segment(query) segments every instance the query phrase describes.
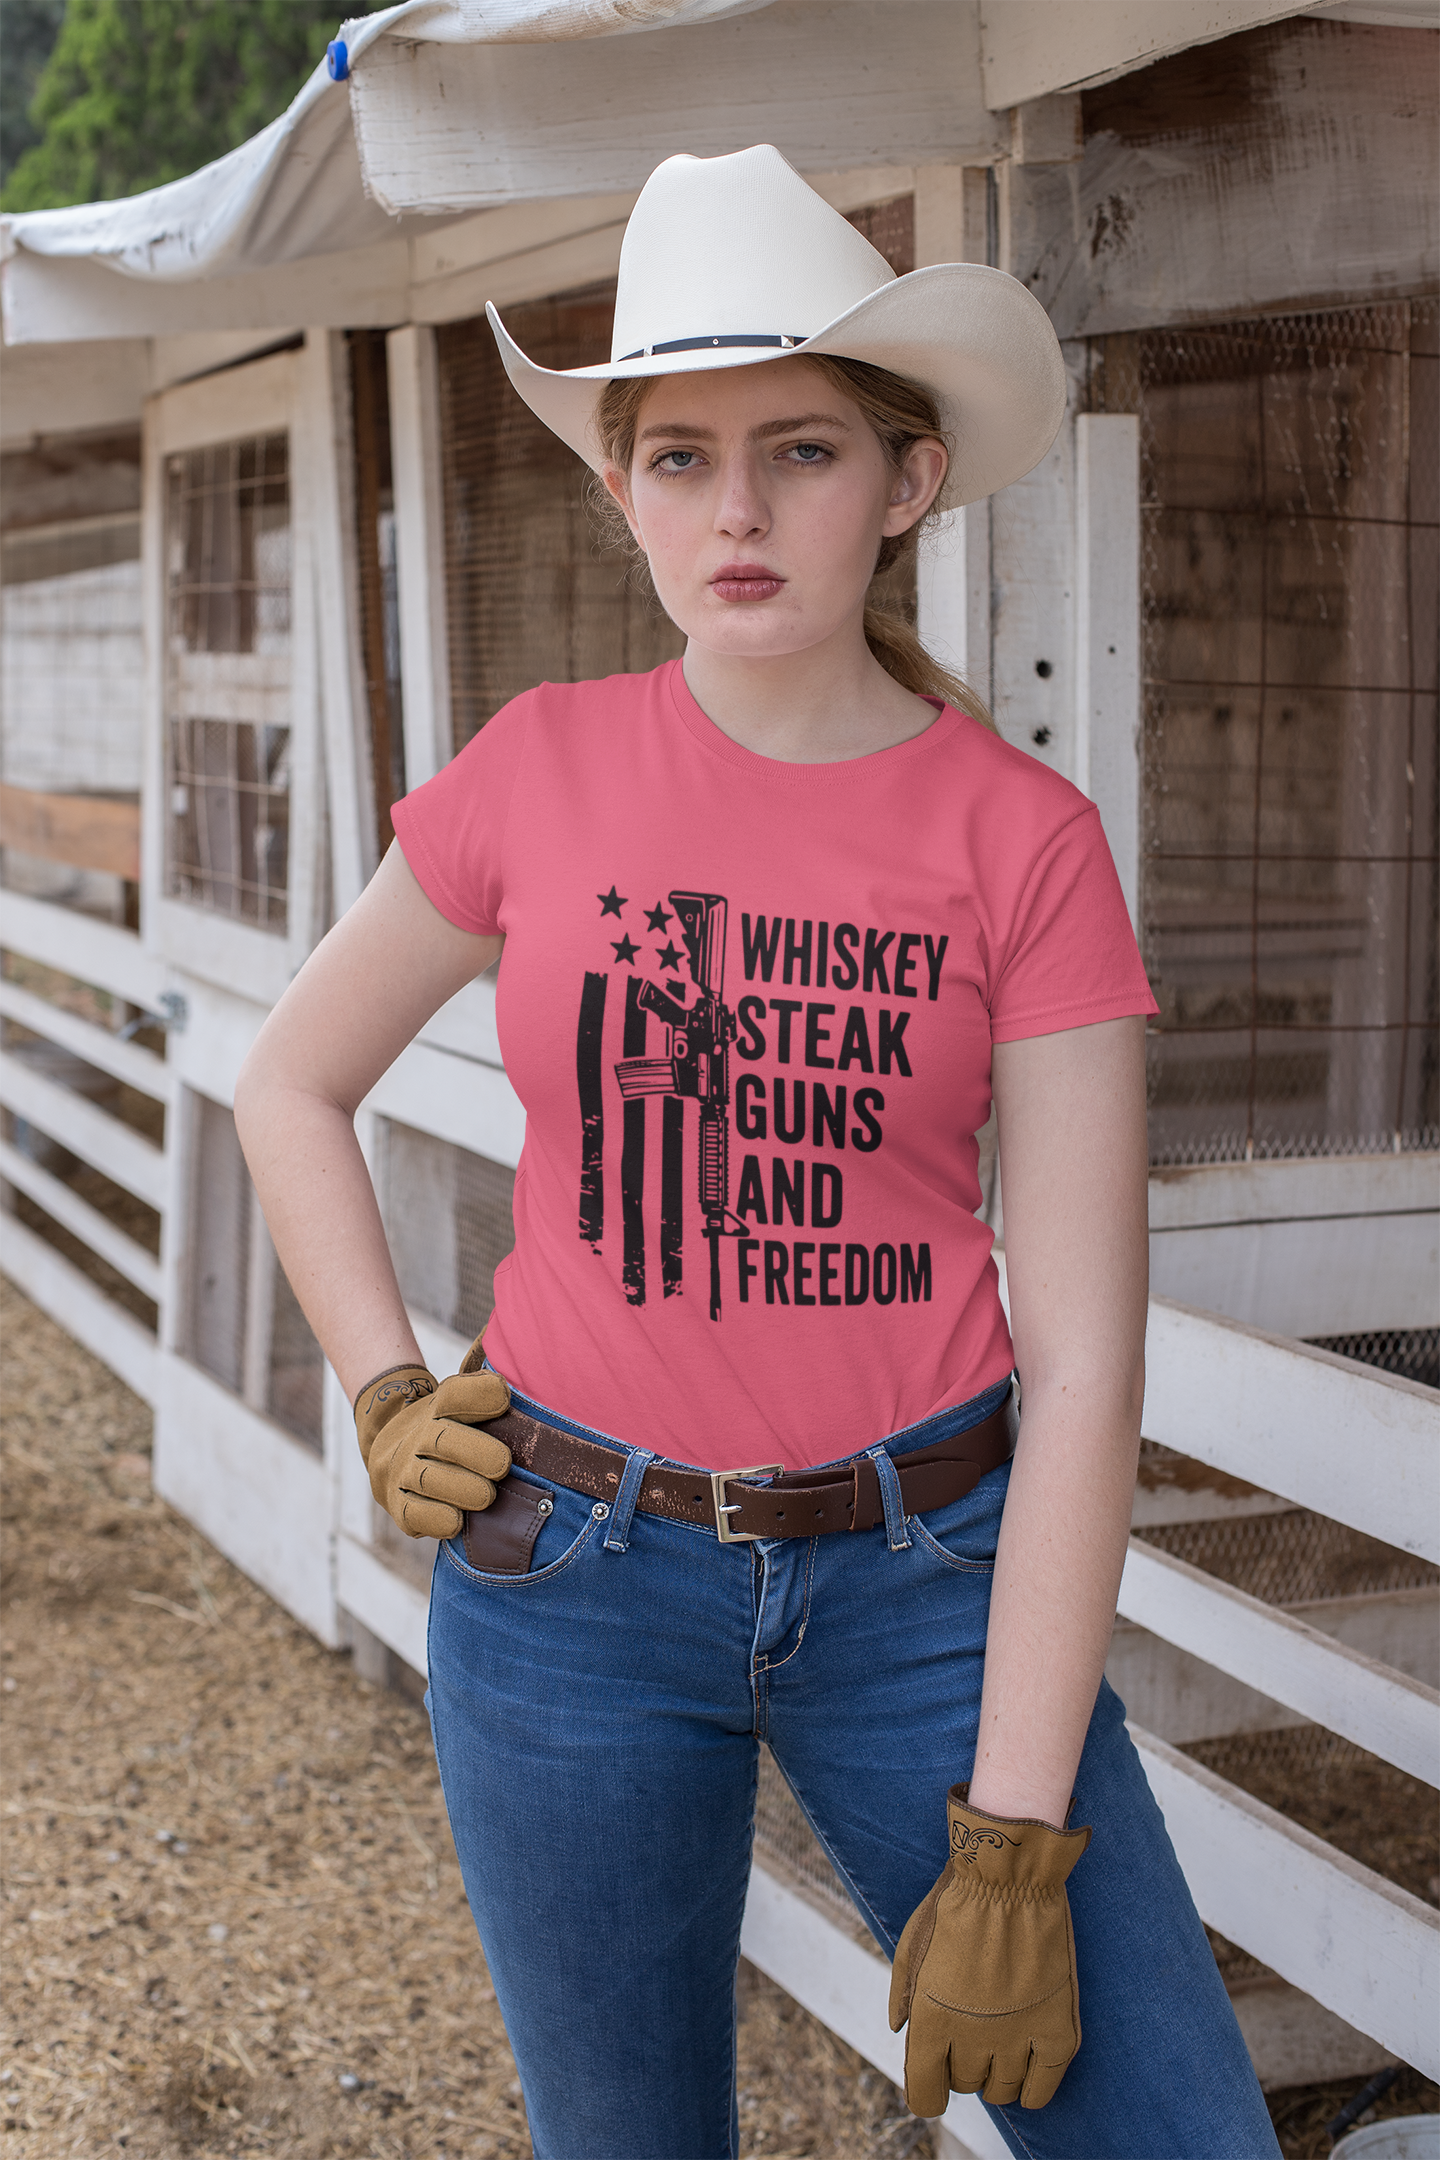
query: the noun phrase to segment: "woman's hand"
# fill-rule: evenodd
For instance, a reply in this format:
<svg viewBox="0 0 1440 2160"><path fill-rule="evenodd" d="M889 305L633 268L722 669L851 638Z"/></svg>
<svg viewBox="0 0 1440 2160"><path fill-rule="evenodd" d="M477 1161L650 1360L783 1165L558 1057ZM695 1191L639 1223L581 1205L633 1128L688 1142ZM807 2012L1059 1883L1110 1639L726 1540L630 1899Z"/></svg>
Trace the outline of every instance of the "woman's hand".
<svg viewBox="0 0 1440 2160"><path fill-rule="evenodd" d="M969 1798L983 1812L1063 1823L1107 1652L1130 1523L1144 1381L1143 1353L1148 1287L1144 1022L1127 1018L994 1047L993 1061L1012 1333L1022 1392L1020 1433L999 1540L989 1625L980 1729Z"/></svg>
<svg viewBox="0 0 1440 2160"><path fill-rule="evenodd" d="M423 1365L396 1280L370 1178L352 1123L359 1103L438 1008L500 955L502 939L473 936L451 925L428 900L397 846L392 847L367 889L311 955L266 1021L240 1073L235 1096L236 1127L279 1259L313 1329L351 1399L374 1374L401 1365Z"/></svg>

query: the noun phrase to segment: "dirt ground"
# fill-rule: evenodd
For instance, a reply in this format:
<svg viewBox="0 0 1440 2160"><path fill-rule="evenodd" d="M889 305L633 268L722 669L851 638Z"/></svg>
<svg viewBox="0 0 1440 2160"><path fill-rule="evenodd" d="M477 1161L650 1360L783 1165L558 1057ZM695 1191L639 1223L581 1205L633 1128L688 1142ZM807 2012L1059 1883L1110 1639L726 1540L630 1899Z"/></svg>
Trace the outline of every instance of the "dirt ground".
<svg viewBox="0 0 1440 2160"><path fill-rule="evenodd" d="M521 2160L530 2152L518 2082L459 1883L422 1709L358 1679L149 1493L149 1410L5 1282L0 1288L5 1367L3 1763L3 2026L0 2030L0 2160L259 2160ZM906 2114L896 2090L758 1974L743 1974L739 2077L746 2160L930 2160L930 2130ZM1330 2149L1322 2128L1354 2086L1273 2096L1287 2160L1315 2160ZM1435 2092L1407 2072L1380 2112L1435 2106Z"/></svg>

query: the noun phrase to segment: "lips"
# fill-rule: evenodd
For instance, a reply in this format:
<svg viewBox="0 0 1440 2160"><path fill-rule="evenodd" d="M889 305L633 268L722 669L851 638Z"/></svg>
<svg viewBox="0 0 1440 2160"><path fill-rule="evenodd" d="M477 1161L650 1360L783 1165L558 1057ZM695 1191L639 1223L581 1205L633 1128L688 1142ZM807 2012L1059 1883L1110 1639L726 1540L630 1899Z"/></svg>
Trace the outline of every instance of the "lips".
<svg viewBox="0 0 1440 2160"><path fill-rule="evenodd" d="M710 588L718 598L727 603L743 603L760 601L772 598L782 590L786 581L762 564L745 562L731 562L721 566L710 580Z"/></svg>

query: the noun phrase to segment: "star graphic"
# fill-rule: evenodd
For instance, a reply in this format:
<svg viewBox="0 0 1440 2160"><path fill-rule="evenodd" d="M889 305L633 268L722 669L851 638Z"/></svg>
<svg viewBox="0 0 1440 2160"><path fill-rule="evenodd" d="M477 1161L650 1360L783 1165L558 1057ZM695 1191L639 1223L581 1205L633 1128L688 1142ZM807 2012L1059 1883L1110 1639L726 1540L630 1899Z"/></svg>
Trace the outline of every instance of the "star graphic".
<svg viewBox="0 0 1440 2160"><path fill-rule="evenodd" d="M612 914L619 918L621 910L627 902L626 897L619 896L616 887L613 882L608 894L596 894L601 902L602 919L606 914Z"/></svg>
<svg viewBox="0 0 1440 2160"><path fill-rule="evenodd" d="M649 930L663 935L668 927L669 915L658 901L654 908L645 912Z"/></svg>
<svg viewBox="0 0 1440 2160"><path fill-rule="evenodd" d="M666 969L678 970L681 964L681 956L672 941L667 943L659 954L659 964Z"/></svg>
<svg viewBox="0 0 1440 2160"><path fill-rule="evenodd" d="M633 944L627 935L619 941L612 941L617 963L633 964L637 957L639 948Z"/></svg>

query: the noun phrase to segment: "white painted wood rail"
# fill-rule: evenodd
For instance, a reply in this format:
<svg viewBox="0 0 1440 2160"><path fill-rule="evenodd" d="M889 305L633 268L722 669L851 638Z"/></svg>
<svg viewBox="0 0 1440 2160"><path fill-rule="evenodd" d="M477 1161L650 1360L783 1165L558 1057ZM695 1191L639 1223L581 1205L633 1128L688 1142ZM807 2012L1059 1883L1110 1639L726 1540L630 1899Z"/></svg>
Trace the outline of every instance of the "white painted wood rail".
<svg viewBox="0 0 1440 2160"><path fill-rule="evenodd" d="M167 1173L164 1154L160 1149L71 1090L31 1070L13 1054L0 1051L0 1100L12 1113L28 1121L158 1211L165 1206Z"/></svg>
<svg viewBox="0 0 1440 2160"><path fill-rule="evenodd" d="M1440 1912L1361 1865L1155 1737L1135 1730L1135 1741L1202 1919L1397 2055L1433 2077L1440 2071L1440 2024L1435 2017L1437 1960L1440 1956Z"/></svg>
<svg viewBox="0 0 1440 2160"><path fill-rule="evenodd" d="M1434 1563L1440 1563L1440 1406L1433 1390L1306 1345L1160 1299L1151 1299L1147 1339L1147 1380L1142 1426L1144 1436Z"/></svg>
<svg viewBox="0 0 1440 2160"><path fill-rule="evenodd" d="M1196 1567L1131 1538L1118 1604L1120 1614L1429 1784L1440 1785L1440 1693L1293 1616L1225 1584Z"/></svg>
<svg viewBox="0 0 1440 2160"><path fill-rule="evenodd" d="M12 982L0 979L0 1013L152 1098L168 1103L173 1096L173 1076L162 1059L147 1049L27 991Z"/></svg>
<svg viewBox="0 0 1440 2160"><path fill-rule="evenodd" d="M120 1229L69 1186L8 1142L0 1139L0 1176L24 1193L63 1227L72 1233L158 1305L163 1291L160 1261Z"/></svg>

